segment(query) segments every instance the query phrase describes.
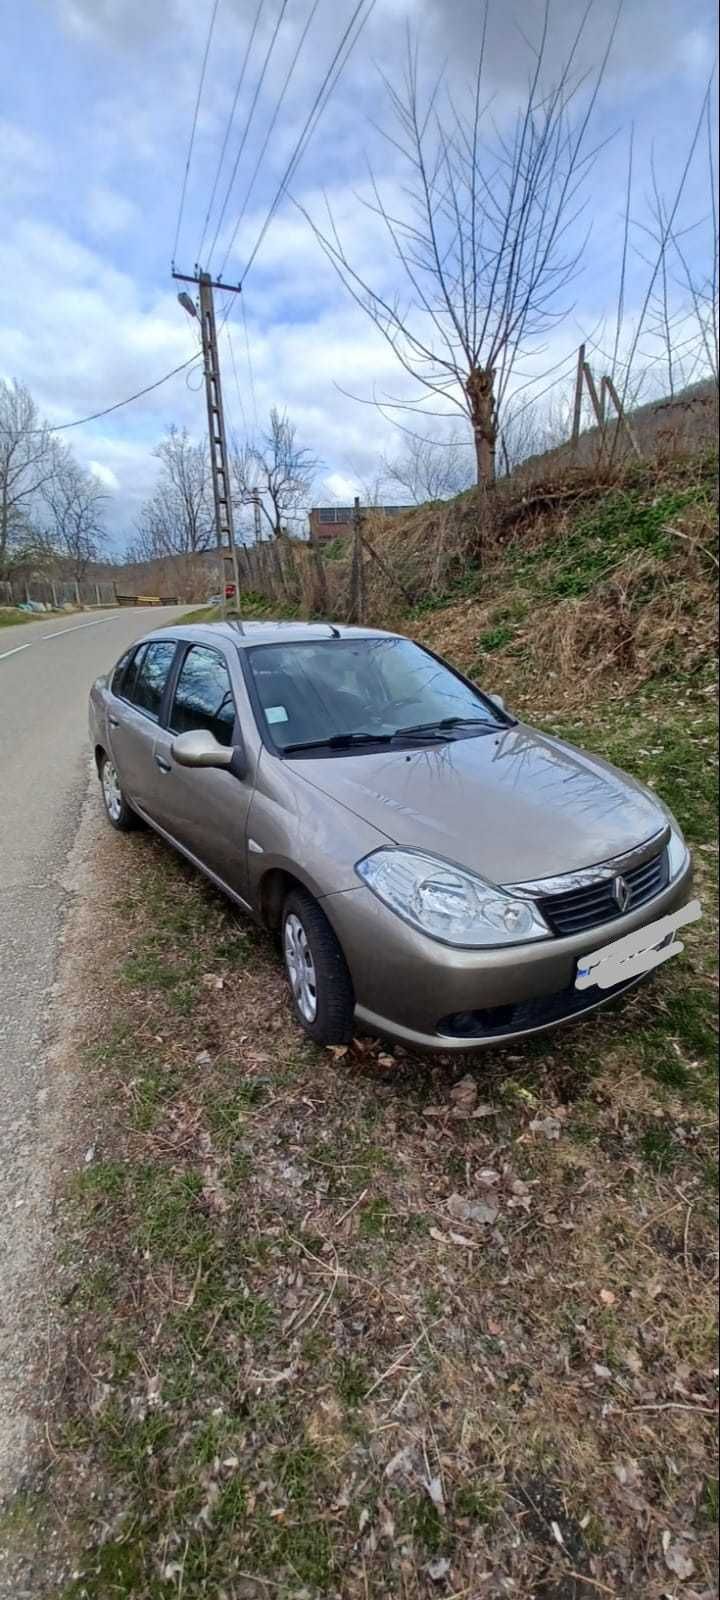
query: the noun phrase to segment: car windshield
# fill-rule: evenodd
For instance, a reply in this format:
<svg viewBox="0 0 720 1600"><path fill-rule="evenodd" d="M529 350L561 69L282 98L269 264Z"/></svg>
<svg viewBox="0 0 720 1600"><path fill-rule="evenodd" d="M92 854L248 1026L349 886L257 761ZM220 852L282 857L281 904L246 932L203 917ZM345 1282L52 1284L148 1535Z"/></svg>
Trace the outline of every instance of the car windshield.
<svg viewBox="0 0 720 1600"><path fill-rule="evenodd" d="M438 660L408 639L393 636L318 640L256 646L247 652L269 736L280 750L328 743L344 735L372 736L345 742L346 748L372 748L374 735L380 742L407 731L419 740L444 728L448 738L502 725L491 704Z"/></svg>

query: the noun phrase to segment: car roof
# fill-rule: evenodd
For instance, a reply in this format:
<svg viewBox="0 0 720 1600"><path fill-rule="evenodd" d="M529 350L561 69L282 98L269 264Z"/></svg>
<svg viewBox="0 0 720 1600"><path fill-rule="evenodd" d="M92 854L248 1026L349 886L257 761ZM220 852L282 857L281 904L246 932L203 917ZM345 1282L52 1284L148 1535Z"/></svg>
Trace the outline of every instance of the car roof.
<svg viewBox="0 0 720 1600"><path fill-rule="evenodd" d="M145 636L141 642L165 638L169 635L177 639L209 644L220 640L233 642L240 650L258 644L276 642L320 641L332 638L373 637L395 637L385 630L356 627L328 622L262 621L249 620L244 622L229 621L168 625Z"/></svg>

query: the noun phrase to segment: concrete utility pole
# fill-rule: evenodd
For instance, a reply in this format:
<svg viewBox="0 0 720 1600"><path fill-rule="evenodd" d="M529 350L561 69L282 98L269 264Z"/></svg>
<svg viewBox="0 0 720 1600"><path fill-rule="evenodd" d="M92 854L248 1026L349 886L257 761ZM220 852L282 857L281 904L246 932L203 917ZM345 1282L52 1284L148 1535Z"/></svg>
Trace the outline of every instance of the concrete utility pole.
<svg viewBox="0 0 720 1600"><path fill-rule="evenodd" d="M240 587L227 447L213 295L214 287L240 293L240 286L213 283L209 273L199 271L194 276L177 273L173 268L172 275L174 279L199 285L200 315L215 518L216 542L222 560L223 610L225 606L225 562L230 561L238 614L240 607ZM184 291L177 297L187 312L196 317L195 305Z"/></svg>

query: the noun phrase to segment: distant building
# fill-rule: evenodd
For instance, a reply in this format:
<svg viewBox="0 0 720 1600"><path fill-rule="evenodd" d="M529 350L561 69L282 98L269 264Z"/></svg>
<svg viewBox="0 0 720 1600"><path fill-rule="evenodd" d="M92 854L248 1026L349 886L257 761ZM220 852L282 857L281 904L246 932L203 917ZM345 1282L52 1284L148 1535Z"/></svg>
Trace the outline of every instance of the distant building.
<svg viewBox="0 0 720 1600"><path fill-rule="evenodd" d="M309 513L310 541L315 544L326 544L338 537L345 537L351 535L353 527L353 506L332 506L330 507L313 507ZM361 507L361 509L372 511L374 515L392 516L414 509L406 504L394 506L383 506Z"/></svg>

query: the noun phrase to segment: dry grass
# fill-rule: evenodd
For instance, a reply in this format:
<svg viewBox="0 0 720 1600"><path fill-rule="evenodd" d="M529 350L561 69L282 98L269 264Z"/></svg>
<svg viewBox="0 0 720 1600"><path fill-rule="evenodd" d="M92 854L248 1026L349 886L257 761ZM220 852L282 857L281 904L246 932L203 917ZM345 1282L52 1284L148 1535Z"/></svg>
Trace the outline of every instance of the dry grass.
<svg viewBox="0 0 720 1600"><path fill-rule="evenodd" d="M290 1597L542 1596L544 1600L710 1595L713 1579L716 1252L712 1185L714 951L708 922L691 932L689 956L605 1016L523 1046L495 1051L472 1066L424 1061L359 1040L350 1051L316 1051L292 1024L275 950L150 835L108 839L101 866L113 939L89 959L86 976L107 1002L85 1030L89 1102L95 1106L94 1154L73 1185L65 1279L72 1286L66 1358L56 1383L43 1492L30 1491L14 1512L65 1544L78 1575L59 1588L64 1600ZM595 708L594 743L612 754L632 731L636 770L666 788L696 843L704 899L715 867L705 771L711 716L706 695L676 686L667 699Z"/></svg>

